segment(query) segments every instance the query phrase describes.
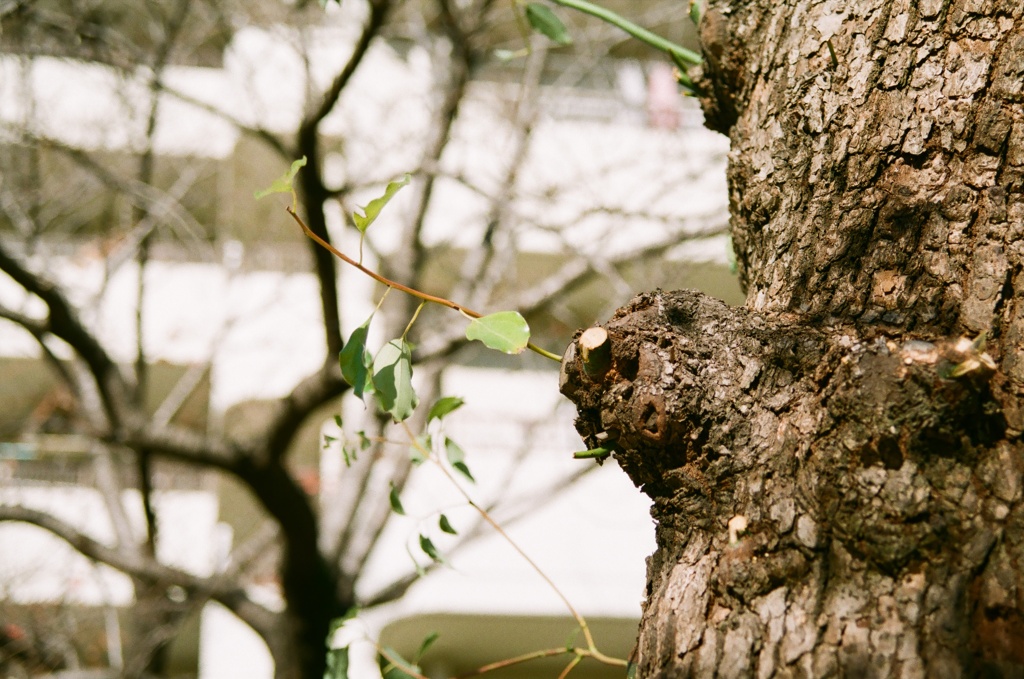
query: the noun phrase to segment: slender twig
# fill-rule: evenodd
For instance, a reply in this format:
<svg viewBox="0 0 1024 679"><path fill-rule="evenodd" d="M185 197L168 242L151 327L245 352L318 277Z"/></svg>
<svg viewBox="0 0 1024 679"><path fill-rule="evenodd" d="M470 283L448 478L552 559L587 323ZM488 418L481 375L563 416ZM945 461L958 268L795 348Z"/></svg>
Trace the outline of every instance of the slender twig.
<svg viewBox="0 0 1024 679"><path fill-rule="evenodd" d="M531 661L571 653L587 655L582 649L573 649L562 647L534 651L518 656L494 662L480 667L464 674L459 675L454 679L466 679L492 671L509 667Z"/></svg>
<svg viewBox="0 0 1024 679"><path fill-rule="evenodd" d="M552 0L554 3L586 13L621 29L637 39L642 41L655 48L668 54L678 60L691 65L700 65L703 61L700 55L635 24L614 12L584 0Z"/></svg>
<svg viewBox="0 0 1024 679"><path fill-rule="evenodd" d="M424 675L416 672L412 666L400 659L393 657L389 651L375 644L378 654L388 661L391 665L398 669L402 672L416 679L431 679Z"/></svg>
<svg viewBox="0 0 1024 679"><path fill-rule="evenodd" d="M443 297L432 295L392 280L366 267L357 261L349 257L312 231L292 207L288 206L286 210L302 229L305 235L332 254L371 278L387 286L398 290L424 301L441 305L456 310L473 319L482 318L483 314ZM532 343L528 343L527 348L534 352L553 360L560 362L562 357L543 349Z"/></svg>
<svg viewBox="0 0 1024 679"><path fill-rule="evenodd" d="M567 665L559 675L557 679L565 679L571 671L573 669L577 666L584 656L581 653L577 652L575 656Z"/></svg>
<svg viewBox="0 0 1024 679"><path fill-rule="evenodd" d="M511 537L484 508L477 504L450 472L431 451L424 448L407 424L403 421L401 424L413 446L427 459L432 460L462 496L468 505L476 511L550 587L579 626L587 645L587 655L603 663L625 667L628 663L624 660L607 656L598 650L586 619L579 613L565 595L543 570Z"/></svg>

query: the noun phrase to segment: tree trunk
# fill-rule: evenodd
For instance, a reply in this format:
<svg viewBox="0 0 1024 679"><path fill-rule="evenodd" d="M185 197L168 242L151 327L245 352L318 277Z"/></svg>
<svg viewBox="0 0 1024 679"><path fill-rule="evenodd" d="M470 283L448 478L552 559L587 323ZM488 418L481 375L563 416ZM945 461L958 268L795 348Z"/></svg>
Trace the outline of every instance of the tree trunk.
<svg viewBox="0 0 1024 679"><path fill-rule="evenodd" d="M700 23L707 62L700 83L709 126L731 135L729 172L733 235L747 306L737 310L694 292L641 294L608 322L612 365L605 373L586 373L574 344L563 362L562 390L579 406L578 428L590 447L613 446L620 465L654 502L658 548L648 566L648 588L637 653L638 677L783 676L1022 676L1024 672L1024 443L1024 240L1024 9L1008 1L727 2L715 0Z"/></svg>

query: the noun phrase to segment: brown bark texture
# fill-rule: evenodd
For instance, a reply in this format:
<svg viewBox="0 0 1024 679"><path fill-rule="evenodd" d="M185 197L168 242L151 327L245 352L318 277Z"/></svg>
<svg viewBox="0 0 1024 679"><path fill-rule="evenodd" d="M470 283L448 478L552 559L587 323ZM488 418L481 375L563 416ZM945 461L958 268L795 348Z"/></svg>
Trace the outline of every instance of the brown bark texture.
<svg viewBox="0 0 1024 679"><path fill-rule="evenodd" d="M608 371L585 371L575 341L564 358L561 389L579 408L578 428L589 447L611 447L620 466L652 500L658 547L648 562L648 588L637 648L638 677L901 677L1024 676L1024 308L1024 9L1019 3L979 0L869 0L859 3L766 0L712 1L700 25L707 63L698 81L709 126L730 135L731 227L747 304L735 309L693 291L642 293L605 324L612 350Z"/></svg>

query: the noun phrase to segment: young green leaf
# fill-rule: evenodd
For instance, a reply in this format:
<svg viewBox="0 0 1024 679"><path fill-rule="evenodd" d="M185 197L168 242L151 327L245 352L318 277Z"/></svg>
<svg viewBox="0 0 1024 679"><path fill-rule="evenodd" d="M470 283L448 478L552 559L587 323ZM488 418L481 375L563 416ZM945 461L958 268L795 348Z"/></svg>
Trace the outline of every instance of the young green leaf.
<svg viewBox="0 0 1024 679"><path fill-rule="evenodd" d="M450 396L448 397L443 397L434 403L429 410L427 419L428 423L434 419L442 419L447 415L460 407L464 404L464 399L457 397Z"/></svg>
<svg viewBox="0 0 1024 679"><path fill-rule="evenodd" d="M373 394L372 383L369 378L369 369L372 364L372 357L366 349L366 342L369 326L373 316L371 315L361 326L354 330L349 339L344 345L339 355L339 361L343 377L347 383L352 386L354 395L362 399L364 394Z"/></svg>
<svg viewBox="0 0 1024 679"><path fill-rule="evenodd" d="M412 178L407 173L403 178L389 183L383 195L373 200L362 209L364 214L353 213L353 221L360 233L364 234L379 215L382 210L400 189L408 184Z"/></svg>
<svg viewBox="0 0 1024 679"><path fill-rule="evenodd" d="M450 465L464 476L470 481L475 483L475 479L472 475L468 467L464 462L465 454L461 447L448 437L445 437L445 444L446 456Z"/></svg>
<svg viewBox="0 0 1024 679"><path fill-rule="evenodd" d="M357 451L353 448L346 444L342 446L342 450L344 461L346 467L350 467L353 461L357 460Z"/></svg>
<svg viewBox="0 0 1024 679"><path fill-rule="evenodd" d="M471 482L475 483L475 479L467 465L463 462L456 462L452 463L452 467L458 471Z"/></svg>
<svg viewBox="0 0 1024 679"><path fill-rule="evenodd" d="M690 0L689 11L689 17L694 25L699 25L701 17L701 9L700 0Z"/></svg>
<svg viewBox="0 0 1024 679"><path fill-rule="evenodd" d="M293 162L289 170L284 174L273 182L270 186L265 189L255 192L254 196L257 200L269 195L276 193L294 193L293 181L299 169L305 166L307 162L306 155L301 158Z"/></svg>
<svg viewBox="0 0 1024 679"><path fill-rule="evenodd" d="M412 386L411 346L404 340L396 339L386 344L378 353L373 362L373 383L381 408L399 422L409 418L418 404L418 398Z"/></svg>
<svg viewBox="0 0 1024 679"><path fill-rule="evenodd" d="M439 528L445 533L453 535L457 535L458 533L451 524L448 518L442 513L439 518Z"/></svg>
<svg viewBox="0 0 1024 679"><path fill-rule="evenodd" d="M439 633L435 632L431 632L425 637L414 658L414 662L418 665L423 656L436 641L439 637Z"/></svg>
<svg viewBox="0 0 1024 679"><path fill-rule="evenodd" d="M557 44L564 46L572 44L572 39L562 21L545 5L534 2L526 5L526 17L533 29L543 34Z"/></svg>
<svg viewBox="0 0 1024 679"><path fill-rule="evenodd" d="M428 536L421 534L419 536L419 544L422 551L435 562L441 564L446 564L445 560Z"/></svg>
<svg viewBox="0 0 1024 679"><path fill-rule="evenodd" d="M581 631L581 629L578 625L567 638L564 646L567 651L571 652L576 645L576 641L578 636Z"/></svg>
<svg viewBox="0 0 1024 679"><path fill-rule="evenodd" d="M412 679L417 675L421 674L420 668L415 664L407 661L394 649L390 647L385 647L379 655L378 661L380 668L381 676L385 679Z"/></svg>
<svg viewBox="0 0 1024 679"><path fill-rule="evenodd" d="M466 339L481 341L489 348L511 354L521 353L527 346L530 336L530 329L522 315L515 311L505 311L491 314L473 320L466 329Z"/></svg>
<svg viewBox="0 0 1024 679"><path fill-rule="evenodd" d="M392 482L390 485L389 501L392 509L396 514L405 515L405 511L400 499L398 491Z"/></svg>

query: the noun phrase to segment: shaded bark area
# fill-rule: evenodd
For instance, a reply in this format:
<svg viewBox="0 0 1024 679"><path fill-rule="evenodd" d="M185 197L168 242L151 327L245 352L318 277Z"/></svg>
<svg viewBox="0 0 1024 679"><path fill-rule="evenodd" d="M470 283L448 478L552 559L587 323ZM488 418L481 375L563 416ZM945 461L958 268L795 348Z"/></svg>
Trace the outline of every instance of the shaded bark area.
<svg viewBox="0 0 1024 679"><path fill-rule="evenodd" d="M1024 8L1011 2L786 2L710 1L700 27L707 61L697 79L708 125L730 136L729 184L732 233L748 303L737 310L694 292L653 292L639 296L606 323L612 357L607 371L585 371L575 341L563 361L562 390L579 408L578 429L590 447L608 447L633 481L653 499L658 549L648 563L648 591L638 641L638 677L824 676L911 677L1024 676L1024 445L1019 438L1024 427L1024 313Z"/></svg>

